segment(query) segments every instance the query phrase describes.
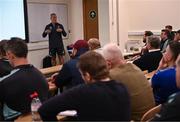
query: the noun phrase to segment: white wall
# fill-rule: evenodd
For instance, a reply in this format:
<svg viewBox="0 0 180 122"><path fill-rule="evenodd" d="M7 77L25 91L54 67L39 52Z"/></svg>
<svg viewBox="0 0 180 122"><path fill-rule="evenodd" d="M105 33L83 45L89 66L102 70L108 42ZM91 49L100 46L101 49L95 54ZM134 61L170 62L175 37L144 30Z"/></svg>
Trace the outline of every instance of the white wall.
<svg viewBox="0 0 180 122"><path fill-rule="evenodd" d="M72 42L74 42L80 39L83 39L84 38L83 29L83 13L82 0L68 0L69 6L69 19L68 17L69 23L70 35L70 39L68 39Z"/></svg>
<svg viewBox="0 0 180 122"><path fill-rule="evenodd" d="M109 17L109 0L98 0L98 10L99 14L98 12L99 16L98 18L99 22L98 21L99 25L99 39L101 42L102 47L104 45L110 41L110 29L109 22L110 24Z"/></svg>
<svg viewBox="0 0 180 122"><path fill-rule="evenodd" d="M168 24L172 25L175 29L178 29L180 26L180 0L126 0L129 2L127 2L129 10L129 30L132 31L138 31L136 30L142 31L140 30L144 31L145 29L149 30L158 31L165 27L164 26Z"/></svg>
<svg viewBox="0 0 180 122"><path fill-rule="evenodd" d="M127 40L128 40L128 25L129 27L128 22L128 17L129 13L128 8L129 8L127 4L126 3L127 0L117 0L117 7L118 19L117 23L118 22L117 26L118 30L118 41L120 42L118 42L122 52L124 52L125 45Z"/></svg>

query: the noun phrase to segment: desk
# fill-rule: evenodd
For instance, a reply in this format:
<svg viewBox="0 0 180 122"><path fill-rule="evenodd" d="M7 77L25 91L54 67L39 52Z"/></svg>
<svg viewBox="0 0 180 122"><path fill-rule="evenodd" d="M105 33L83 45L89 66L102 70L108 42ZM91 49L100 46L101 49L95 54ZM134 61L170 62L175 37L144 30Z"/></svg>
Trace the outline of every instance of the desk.
<svg viewBox="0 0 180 122"><path fill-rule="evenodd" d="M32 117L31 113L23 115L22 115L17 118L14 122L32 122ZM58 115L57 118L59 121L64 121L66 118L66 116L62 116Z"/></svg>
<svg viewBox="0 0 180 122"><path fill-rule="evenodd" d="M137 51L133 52L124 52L123 55L126 60L128 57L137 56L135 55L140 55L141 52Z"/></svg>
<svg viewBox="0 0 180 122"><path fill-rule="evenodd" d="M39 70L43 73L41 74L47 75L55 73L59 71L60 71L60 70L62 67L62 65L58 65L56 66L50 67L41 69Z"/></svg>

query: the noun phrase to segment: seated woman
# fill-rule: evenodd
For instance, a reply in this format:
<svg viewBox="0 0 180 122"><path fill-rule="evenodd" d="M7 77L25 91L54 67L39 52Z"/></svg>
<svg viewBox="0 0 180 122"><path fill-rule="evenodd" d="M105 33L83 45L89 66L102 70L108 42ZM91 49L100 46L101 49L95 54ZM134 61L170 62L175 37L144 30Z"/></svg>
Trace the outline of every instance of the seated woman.
<svg viewBox="0 0 180 122"><path fill-rule="evenodd" d="M163 58L161 60L159 65L158 70L154 76L152 78L152 86L156 103L156 104L160 104L165 102L170 95L176 92L180 91L180 90L178 87L177 89L175 74L176 74L175 63L175 62L177 58L180 53L180 42L172 41L167 48L165 53L163 54Z"/></svg>
<svg viewBox="0 0 180 122"><path fill-rule="evenodd" d="M120 83L116 83L116 81L112 80L110 80L109 76L109 72L105 59L99 54L95 52L91 51L86 53L81 56L78 63L78 67L84 80L86 84L82 84L67 91L61 94L60 95L50 99L42 104L42 105L38 111L43 121L53 121L57 120L56 115L60 112L67 110L76 110L77 112L77 120L81 121L85 120L89 121L92 120L103 121L107 120L111 121L114 120L118 120L129 121L130 119L130 105L129 96L127 91L125 87Z"/></svg>
<svg viewBox="0 0 180 122"><path fill-rule="evenodd" d="M2 77L9 74L11 71L13 69L8 60L6 57L6 54L5 49L4 49L7 42L7 40L4 40L0 41L0 77Z"/></svg>

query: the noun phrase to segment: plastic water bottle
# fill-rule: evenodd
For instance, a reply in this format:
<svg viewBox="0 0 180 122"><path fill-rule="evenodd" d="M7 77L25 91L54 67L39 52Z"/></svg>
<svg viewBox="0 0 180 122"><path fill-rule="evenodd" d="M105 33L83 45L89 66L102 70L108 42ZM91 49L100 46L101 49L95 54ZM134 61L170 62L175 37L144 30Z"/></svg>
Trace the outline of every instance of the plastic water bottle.
<svg viewBox="0 0 180 122"><path fill-rule="evenodd" d="M41 122L42 121L40 116L38 112L39 107L41 106L41 102L38 96L37 92L33 92L35 93L31 94L31 96L30 96L32 100L31 102L31 106L32 120L34 122Z"/></svg>

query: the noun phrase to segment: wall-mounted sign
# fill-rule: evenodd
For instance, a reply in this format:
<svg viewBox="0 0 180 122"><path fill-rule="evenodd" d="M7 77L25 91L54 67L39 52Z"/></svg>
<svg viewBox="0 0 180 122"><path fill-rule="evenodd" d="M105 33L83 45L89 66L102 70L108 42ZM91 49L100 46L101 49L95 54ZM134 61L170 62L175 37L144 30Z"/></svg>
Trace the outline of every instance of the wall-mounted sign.
<svg viewBox="0 0 180 122"><path fill-rule="evenodd" d="M97 14L96 15L96 11L92 10L89 12L89 16L92 20L93 19L95 18Z"/></svg>

